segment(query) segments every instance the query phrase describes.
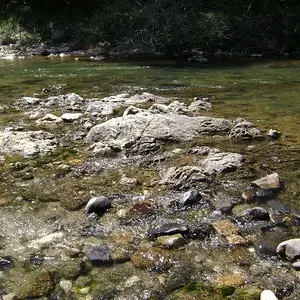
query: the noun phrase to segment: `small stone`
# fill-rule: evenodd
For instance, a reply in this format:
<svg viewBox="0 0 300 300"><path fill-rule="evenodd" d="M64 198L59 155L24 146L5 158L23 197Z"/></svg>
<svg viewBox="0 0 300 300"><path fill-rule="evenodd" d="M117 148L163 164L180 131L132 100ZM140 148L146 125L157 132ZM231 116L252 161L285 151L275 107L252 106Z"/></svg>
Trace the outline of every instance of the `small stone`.
<svg viewBox="0 0 300 300"><path fill-rule="evenodd" d="M160 246L164 248L170 249L174 249L179 248L187 243L187 242L183 237L181 234L174 234L176 235L166 236L161 236L157 238L156 243L157 246Z"/></svg>
<svg viewBox="0 0 300 300"><path fill-rule="evenodd" d="M294 262L292 265L293 268L297 271L299 271L300 269L300 261L296 261L298 262Z"/></svg>
<svg viewBox="0 0 300 300"><path fill-rule="evenodd" d="M62 280L59 282L59 286L63 289L66 294L68 294L72 289L72 282L69 280Z"/></svg>
<svg viewBox="0 0 300 300"><path fill-rule="evenodd" d="M136 178L132 178L128 177L124 174L121 176L120 183L120 184L125 185L137 185L137 183L138 183Z"/></svg>
<svg viewBox="0 0 300 300"><path fill-rule="evenodd" d="M273 139L277 139L281 136L281 132L277 130L271 129L270 129L267 134L269 138Z"/></svg>
<svg viewBox="0 0 300 300"><path fill-rule="evenodd" d="M271 290L266 290L262 291L260 296L260 300L278 300L278 299L275 295Z"/></svg>
<svg viewBox="0 0 300 300"><path fill-rule="evenodd" d="M251 184L252 184L263 189L279 189L281 186L280 179L278 173L273 173L271 174L266 176L251 182Z"/></svg>
<svg viewBox="0 0 300 300"><path fill-rule="evenodd" d="M237 234L239 230L237 226L234 225L231 221L227 220L220 220L222 221L217 221L213 223L212 224L217 233L218 234L223 236L227 236L233 234Z"/></svg>
<svg viewBox="0 0 300 300"><path fill-rule="evenodd" d="M141 281L141 278L135 275L133 275L133 276L127 279L124 284L125 288L129 288L133 286Z"/></svg>
<svg viewBox="0 0 300 300"><path fill-rule="evenodd" d="M276 249L277 254L283 255L289 259L292 260L299 258L300 258L300 238L297 238L293 239L287 240L279 244Z"/></svg>
<svg viewBox="0 0 300 300"><path fill-rule="evenodd" d="M181 233L183 234L187 232L188 231L188 227L187 226L183 224L171 223L166 223L168 224L159 225L152 228L148 230L148 237L149 235L150 239L154 239L158 237L159 236L168 235L172 235L177 233Z"/></svg>
<svg viewBox="0 0 300 300"><path fill-rule="evenodd" d="M182 199L180 199L179 203L183 206L189 206L197 204L201 201L202 197L200 193L196 189L192 189L188 191L183 195Z"/></svg>
<svg viewBox="0 0 300 300"><path fill-rule="evenodd" d="M223 285L236 287L243 286L245 283L246 278L241 274L227 274L219 276L215 281L215 283L218 287L218 285L225 286Z"/></svg>
<svg viewBox="0 0 300 300"><path fill-rule="evenodd" d="M100 214L104 213L105 211L111 207L112 201L112 200L105 196L101 196L99 197L94 197L90 199L86 205L85 209L85 213L89 214L93 213Z"/></svg>
<svg viewBox="0 0 300 300"><path fill-rule="evenodd" d="M45 236L39 239L34 240L29 243L28 247L38 249L49 246L52 244L53 244L62 240L64 236L64 233L62 232L56 232Z"/></svg>
<svg viewBox="0 0 300 300"><path fill-rule="evenodd" d="M255 207L246 210L243 215L244 217L250 220L269 220L270 218L269 213L263 208L259 207Z"/></svg>
<svg viewBox="0 0 300 300"><path fill-rule="evenodd" d="M92 264L92 265L97 266L99 266L109 264L113 262L112 258L111 257L111 251L107 245L103 244L104 245L97 245L91 246L87 248L86 253L87 257Z"/></svg>
<svg viewBox="0 0 300 300"><path fill-rule="evenodd" d="M67 123L71 123L81 118L84 115L81 113L64 113L61 117L62 120Z"/></svg>

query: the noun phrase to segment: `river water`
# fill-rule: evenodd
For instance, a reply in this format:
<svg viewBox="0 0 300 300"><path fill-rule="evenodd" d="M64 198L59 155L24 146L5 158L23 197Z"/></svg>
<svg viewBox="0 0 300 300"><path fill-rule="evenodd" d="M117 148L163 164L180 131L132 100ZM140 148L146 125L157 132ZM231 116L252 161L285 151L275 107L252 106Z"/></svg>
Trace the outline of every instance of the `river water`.
<svg viewBox="0 0 300 300"><path fill-rule="evenodd" d="M0 127L24 125L23 113L13 107L14 101L24 96L34 96L44 98L51 95L76 93L85 98L100 98L121 93L137 94L147 92L162 96L173 97L188 103L195 97L210 97L214 107L212 112L203 112L203 115L233 119L244 118L263 130L276 129L282 133L278 141L253 142L254 150L246 152L247 142L239 143L213 139L210 146L233 150L246 155L248 160L253 163L251 170L259 177L276 171L284 183L284 190L279 196L281 203L293 208L297 211L300 207L300 86L300 60L246 60L218 62L203 64L193 64L180 61L163 60L135 61L92 61L88 59L34 57L14 60L0 60L0 105L4 108L0 115ZM19 157L6 157L6 161L2 168L0 199L0 210L2 226L0 230L0 255L10 253L17 261L17 268L13 268L10 275L12 279L21 278L28 270L26 255L32 255L32 250L27 250L29 242L48 235L59 233L56 237L61 243L59 234L63 232L69 239L69 253L81 243L86 243L83 237L71 234L87 225L84 221L79 221L83 213L79 210L67 212L49 195L44 196L42 183L36 191L27 191L27 195L35 195L37 201L28 202L20 200L18 191L23 189L22 180L31 180L24 172L18 176L20 170L28 167L26 160ZM147 287L152 290L167 278L154 277L149 273L133 270L131 265L117 265L112 269L96 270L88 271L89 276L79 276L85 273L80 269L73 278L78 278L75 284L77 299L112 299L114 298L89 298L89 293L97 284L95 276L104 287L108 281L111 286L120 290L119 283L126 273L133 283L127 282L129 295L115 299L157 299L147 295L147 288L144 296L138 296L139 287L132 298L130 288L140 281L146 286L146 282L154 280L154 286ZM242 250L231 249L230 253L219 249L214 252L209 253L208 249L192 241L182 258L189 265L188 257L201 252L194 260L200 265L209 257L206 263L209 269L216 259L218 267L213 267L215 274L222 263L233 265L240 256L247 260L249 254ZM31 172L38 178L52 176L51 170L57 166L64 167L61 162L75 166L82 163L88 157L81 151L64 151L53 158L47 158L28 162ZM101 236L116 230L117 239L131 239L114 224L116 216L103 216L103 222L107 228L100 228ZM62 183L67 192L86 187L84 179ZM0 300L2 283L8 292L17 293L13 283L3 275L0 279ZM106 185L113 179L104 176L97 180L91 179L89 188L92 189L100 184ZM56 260L61 250L47 249L45 260ZM266 275L263 270L269 267L270 262L263 261L257 276L262 278ZM144 170L143 176L152 177L152 170ZM129 171L136 176L140 171L134 167ZM38 193L39 189L43 194L40 206ZM272 277L276 277L276 271L272 270ZM207 270L207 278L213 276ZM139 227L130 229L139 231ZM118 176L116 173L108 176ZM92 238L89 243L94 243ZM130 193L128 189L124 191Z"/></svg>

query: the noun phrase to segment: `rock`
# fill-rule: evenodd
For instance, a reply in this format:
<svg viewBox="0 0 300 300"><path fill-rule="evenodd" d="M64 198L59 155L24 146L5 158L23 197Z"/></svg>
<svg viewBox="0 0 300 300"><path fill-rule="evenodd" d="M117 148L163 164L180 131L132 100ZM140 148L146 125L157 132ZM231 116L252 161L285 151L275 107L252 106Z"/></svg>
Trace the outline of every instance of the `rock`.
<svg viewBox="0 0 300 300"><path fill-rule="evenodd" d="M184 103L177 101L173 101L173 102L168 105L167 105L156 103L151 106L148 111L155 114L164 113L162 114L169 113L174 113L178 114L182 113L184 114L189 112L188 108L187 107Z"/></svg>
<svg viewBox="0 0 300 300"><path fill-rule="evenodd" d="M43 155L52 153L56 148L57 143L55 139L53 134L43 131L13 132L15 131L2 131L0 134L0 153L4 153L9 155L18 154L26 157L30 157L35 156L40 154Z"/></svg>
<svg viewBox="0 0 300 300"><path fill-rule="evenodd" d="M202 197L200 193L196 189L192 189L188 191L187 191L179 201L179 204L182 206L189 206L197 204L201 201Z"/></svg>
<svg viewBox="0 0 300 300"><path fill-rule="evenodd" d="M47 247L55 243L62 241L64 234L63 232L55 232L38 239L31 241L28 246L30 248L41 249L39 248Z"/></svg>
<svg viewBox="0 0 300 300"><path fill-rule="evenodd" d="M167 253L163 250L159 248L151 247L146 247L140 249L133 254L131 258L132 264L137 267L141 269L145 269L151 271L163 272L169 269L172 265L172 263Z"/></svg>
<svg viewBox="0 0 300 300"><path fill-rule="evenodd" d="M88 105L85 110L85 112L94 116L109 116L114 114L122 105L121 103L108 102L104 102L100 100L98 101L94 101L93 99L89 99L90 103Z"/></svg>
<svg viewBox="0 0 300 300"><path fill-rule="evenodd" d="M44 296L49 296L52 291L54 290L55 286L55 284L53 276L49 271L42 271L37 274L36 273L36 272L28 274L28 275L19 282L19 284L16 289L17 289L16 295L17 299L33 299L38 298Z"/></svg>
<svg viewBox="0 0 300 300"><path fill-rule="evenodd" d="M218 152L216 153L209 153L207 157L208 158L206 158L200 162L200 164L203 168L205 173L209 174L213 174L231 171L235 170L243 165L245 159L244 159L243 155L236 153L222 152Z"/></svg>
<svg viewBox="0 0 300 300"><path fill-rule="evenodd" d="M17 100L16 105L22 107L26 107L36 105L40 103L43 100L35 97L22 97L21 99Z"/></svg>
<svg viewBox="0 0 300 300"><path fill-rule="evenodd" d="M97 245L89 246L86 251L86 255L89 261L95 266L99 266L113 263L113 260L111 256L111 251L109 247L105 244L101 245Z"/></svg>
<svg viewBox="0 0 300 300"><path fill-rule="evenodd" d="M0 258L0 271L3 271L11 268L12 266L13 268L14 263L14 259L12 257L8 256L3 256L1 257Z"/></svg>
<svg viewBox="0 0 300 300"><path fill-rule="evenodd" d="M139 202L134 204L129 210L125 212L125 215L123 216L123 220L124 219L122 223L129 224L138 222L145 219L154 214L155 210L155 208L151 202L142 201L144 202ZM119 216L121 216L121 212L119 212Z"/></svg>
<svg viewBox="0 0 300 300"><path fill-rule="evenodd" d="M72 291L72 281L68 280L61 280L59 283L59 285L66 294L67 294Z"/></svg>
<svg viewBox="0 0 300 300"><path fill-rule="evenodd" d="M189 105L188 109L193 112L207 111L212 110L212 104L209 100L207 101L201 99L193 102Z"/></svg>
<svg viewBox="0 0 300 300"><path fill-rule="evenodd" d="M234 294L235 295L234 299L239 300L257 300L259 299L261 294L261 290L259 287L253 286L246 286L237 289Z"/></svg>
<svg viewBox="0 0 300 300"><path fill-rule="evenodd" d="M266 176L251 182L251 184L260 188L265 189L272 189L276 190L281 188L281 184L280 179L278 173L273 173L271 174Z"/></svg>
<svg viewBox="0 0 300 300"><path fill-rule="evenodd" d="M225 274L218 277L214 280L215 285L220 286L230 286L237 287L245 285L246 279L242 274L238 274L238 273L236 274Z"/></svg>
<svg viewBox="0 0 300 300"><path fill-rule="evenodd" d="M128 177L124 174L123 173L120 180L120 184L125 185L137 185L138 182L136 178L132 178Z"/></svg>
<svg viewBox="0 0 300 300"><path fill-rule="evenodd" d="M263 208L259 207L255 207L253 208L248 209L243 213L243 217L244 217L248 220L252 221L253 220L269 220L270 218L269 213Z"/></svg>
<svg viewBox="0 0 300 300"><path fill-rule="evenodd" d="M175 235L165 236L161 236L157 238L156 243L155 241L156 246L169 249L174 249L179 248L186 244L187 242L183 237L181 234L173 234Z"/></svg>
<svg viewBox="0 0 300 300"><path fill-rule="evenodd" d="M85 209L85 213L89 214L93 213L100 214L104 213L105 211L111 207L112 202L113 201L105 196L101 196L99 197L94 197L90 199L86 205Z"/></svg>
<svg viewBox="0 0 300 300"><path fill-rule="evenodd" d="M167 223L165 224L154 226L154 227L149 229L147 233L151 240L152 239L156 239L158 236L171 235L175 234L180 233L184 234L188 232L188 228L187 226L183 224L171 223Z"/></svg>
<svg viewBox="0 0 300 300"><path fill-rule="evenodd" d="M300 258L300 238L297 238L288 240L282 242L278 245L276 249L276 253L281 255L284 256L290 260L294 260L298 258Z"/></svg>
<svg viewBox="0 0 300 300"><path fill-rule="evenodd" d="M206 183L210 181L211 179L204 171L202 167L194 166L184 166L182 167L172 167L167 170L162 174L161 179L159 182L160 185L166 184L170 184L180 188L193 186L193 184L197 183L197 184L202 182Z"/></svg>
<svg viewBox="0 0 300 300"><path fill-rule="evenodd" d="M135 114L146 111L145 109L134 107L136 106L130 106L123 112L123 116L126 116L131 114Z"/></svg>
<svg viewBox="0 0 300 300"><path fill-rule="evenodd" d="M292 266L296 271L299 271L300 269L300 261L297 261L293 263Z"/></svg>
<svg viewBox="0 0 300 300"><path fill-rule="evenodd" d="M42 118L37 120L36 123L38 125L50 123L61 123L63 121L61 117L58 117L52 114L49 113L47 114L43 117Z"/></svg>
<svg viewBox="0 0 300 300"><path fill-rule="evenodd" d="M148 112L142 112L134 115L129 115L112 119L91 128L86 138L87 142L101 142L122 150L135 147L136 151L137 151L145 145L158 143L161 141L189 141L201 134L210 133L217 133L226 132L230 126L230 122L224 119L205 117L190 117L171 113L167 114L156 114L154 115Z"/></svg>
<svg viewBox="0 0 300 300"><path fill-rule="evenodd" d="M263 138L264 136L260 130L253 125L253 124L242 119L238 119L236 122L236 126L235 124L228 133L228 134L230 138L241 139L248 139Z"/></svg>
<svg viewBox="0 0 300 300"><path fill-rule="evenodd" d="M276 139L280 138L281 134L281 132L279 131L274 129L270 129L267 134L267 136L271 139Z"/></svg>
<svg viewBox="0 0 300 300"><path fill-rule="evenodd" d="M81 113L63 113L65 114L61 115L61 119L65 122L67 123L71 123L81 118L84 115Z"/></svg>
<svg viewBox="0 0 300 300"><path fill-rule="evenodd" d="M271 290L266 290L262 291L260 296L260 300L278 300L278 299L275 295Z"/></svg>
<svg viewBox="0 0 300 300"><path fill-rule="evenodd" d="M204 156L210 154L208 153L212 151L212 150L215 152L219 152L218 151L214 151L214 150L218 150L217 149L213 149L212 148L205 146L201 146L203 147L198 147L192 148L188 150L188 153L196 155L202 155Z"/></svg>
<svg viewBox="0 0 300 300"><path fill-rule="evenodd" d="M189 228L188 232L184 233L184 236L188 238L195 239L203 239L208 238L213 234L215 233L215 230L211 224L204 222L197 222L195 223L189 224Z"/></svg>
<svg viewBox="0 0 300 300"><path fill-rule="evenodd" d="M210 202L211 204L214 208L222 213L230 213L233 207L234 206L241 202L241 201L239 198L233 197L227 193L222 191L218 191L215 196L210 199Z"/></svg>

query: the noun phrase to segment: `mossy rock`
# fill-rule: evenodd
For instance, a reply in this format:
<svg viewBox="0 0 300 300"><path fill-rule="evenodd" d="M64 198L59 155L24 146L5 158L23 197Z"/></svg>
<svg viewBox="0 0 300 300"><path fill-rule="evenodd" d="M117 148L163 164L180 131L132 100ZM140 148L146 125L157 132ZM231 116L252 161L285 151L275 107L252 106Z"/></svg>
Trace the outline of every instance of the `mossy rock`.
<svg viewBox="0 0 300 300"><path fill-rule="evenodd" d="M208 300L206 299L215 300L219 300L224 299L223 295L218 291L216 290L211 286L207 284L205 284L199 281L191 281L190 283L181 289L175 292L171 297L172 300L179 300L183 299L188 300Z"/></svg>
<svg viewBox="0 0 300 300"><path fill-rule="evenodd" d="M19 282L19 286L17 288L16 295L16 299L27 299L36 298L49 295L55 288L55 284L54 277L52 273L48 271L41 271L40 273L34 272L27 275L23 282Z"/></svg>
<svg viewBox="0 0 300 300"><path fill-rule="evenodd" d="M78 261L69 261L65 263L62 263L56 266L54 271L56 272L58 277L62 279L75 279L86 272L87 268L85 263L81 261L77 260Z"/></svg>
<svg viewBox="0 0 300 300"><path fill-rule="evenodd" d="M234 294L232 299L237 300L259 300L262 291L260 288L253 286L249 286L251 287L244 287L236 290L236 291Z"/></svg>

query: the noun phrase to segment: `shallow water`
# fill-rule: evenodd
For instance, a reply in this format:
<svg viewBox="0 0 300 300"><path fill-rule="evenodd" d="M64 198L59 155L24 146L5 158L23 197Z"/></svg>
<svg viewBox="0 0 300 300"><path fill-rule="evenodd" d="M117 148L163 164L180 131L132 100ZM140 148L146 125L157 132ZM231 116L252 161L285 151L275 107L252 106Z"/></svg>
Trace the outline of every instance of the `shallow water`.
<svg viewBox="0 0 300 300"><path fill-rule="evenodd" d="M236 142L218 137L201 137L196 141L208 146L241 153L245 155L247 167L251 172L251 176L242 174L241 178L249 181L276 171L286 187L279 197L284 203L276 202L271 209L277 210L278 206L287 204L294 208L300 208L300 170L300 81L299 77L300 61L293 60L245 61L202 64L191 64L167 60L151 61L103 61L97 62L82 58L78 62L71 58L39 58L18 59L10 61L0 60L0 106L5 107L4 112L0 114L0 126L17 125L22 124L21 112L12 109L13 101L23 96L47 97L51 95L75 92L85 98L99 98L125 92L132 94L146 92L164 96L177 97L180 101L189 102L195 97L211 97L214 108L212 112L203 112L203 114L233 119L241 117L253 122L256 126L266 131L271 128L281 131L282 135L278 141L254 141ZM101 162L108 171L94 177L56 180L58 174L64 174L63 163L75 167L83 163L89 154L77 149L62 150L54 156L27 161L19 157L8 157L1 174L0 213L2 225L0 232L0 251L2 242L5 255L10 254L23 261L32 253L32 249L27 249L29 241L38 239L53 233L65 232L63 238L57 248L64 249L77 246L80 251L82 244L88 244L97 241L97 235L111 242L123 237L123 232L132 231L138 240L144 238L145 228L140 225L128 227L120 222L116 215L117 210L131 205L130 201L135 193L142 199L145 186L137 186L134 191L129 187L116 191L120 186L116 184L120 177L117 171L111 172L104 158ZM101 218L100 223L88 220L81 209L67 213L62 202L52 202L51 195L43 194L43 184L53 185L53 195L58 187L63 199L67 193L82 198L86 197L82 190L88 188L87 193L89 198L111 188L113 193L119 192L127 195L128 199L119 199L113 209ZM195 264L202 270L204 264L209 271L207 278L223 273L224 261L232 267L232 274L238 269L235 259L239 262L241 257L251 256L251 264L255 263L253 256L243 249L242 253L221 249L213 250L197 241L191 243L183 250L178 250L178 258L184 262ZM134 268L129 263L105 269L94 269L91 273L91 278L96 275L106 282L106 276L110 276L110 281L119 283L126 278L138 274L147 283L152 274ZM124 168L129 176L142 177L141 182L147 182L146 187L151 189L150 182L157 174L155 169L140 169L139 165L127 166L128 161L121 164L119 160L107 159L111 163L116 163L110 168ZM201 219L212 212L205 209L194 214L188 212L175 214L172 218ZM184 154L161 164L184 165L191 163L194 158ZM37 181L31 185L21 168L17 169L23 162ZM24 195L34 195L37 201L27 202L26 198L17 200L20 191L24 193L24 188L29 190ZM58 260L65 260L65 253L61 253L56 249L48 251L47 256L62 255ZM83 236L86 228L95 228L96 238ZM240 177L229 174L224 177L230 184ZM256 146L253 150L246 149L248 145ZM172 148L188 145L167 145ZM154 190L153 194L157 197L160 191ZM83 285L83 293L86 284L82 275ZM264 275L258 274L258 283ZM48 93L42 92L44 88L49 89ZM191 258L196 254L203 257ZM77 207L82 207L84 201Z"/></svg>

